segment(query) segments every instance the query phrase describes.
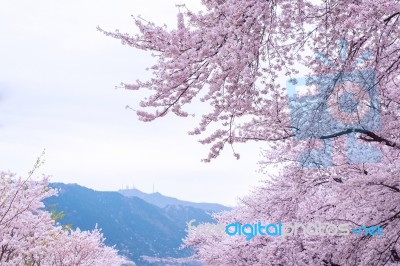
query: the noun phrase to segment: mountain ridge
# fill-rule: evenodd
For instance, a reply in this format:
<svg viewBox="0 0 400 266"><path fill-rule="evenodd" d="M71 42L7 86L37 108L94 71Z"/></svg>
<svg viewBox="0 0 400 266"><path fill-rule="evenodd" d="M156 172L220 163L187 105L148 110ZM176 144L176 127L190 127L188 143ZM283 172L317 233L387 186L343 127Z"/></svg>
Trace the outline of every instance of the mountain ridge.
<svg viewBox="0 0 400 266"><path fill-rule="evenodd" d="M135 196L127 197L116 191L98 191L75 184L51 183L50 187L57 189L59 195L43 200L47 210L63 211L64 215L58 222L62 225L71 225L82 230L93 230L97 224L102 231L107 245L115 245L121 254L134 261L139 266L156 265L158 264L149 264L141 259L141 256L160 257L186 257L191 255L192 251L188 249L180 250L179 247L182 243L182 239L186 237L187 222L192 219L200 223L214 223L211 213L214 211L188 206L167 204L162 208ZM208 209L210 205L200 205ZM174 198L179 204L180 200Z"/></svg>
<svg viewBox="0 0 400 266"><path fill-rule="evenodd" d="M182 200L172 197L164 195L158 192L150 193L146 193L134 188L130 189L121 189L117 191L119 193L127 197L136 197L140 198L145 201L157 206L163 208L169 205L179 205L197 208L207 211L217 212L222 211L227 211L232 209L221 204L216 203L194 202Z"/></svg>

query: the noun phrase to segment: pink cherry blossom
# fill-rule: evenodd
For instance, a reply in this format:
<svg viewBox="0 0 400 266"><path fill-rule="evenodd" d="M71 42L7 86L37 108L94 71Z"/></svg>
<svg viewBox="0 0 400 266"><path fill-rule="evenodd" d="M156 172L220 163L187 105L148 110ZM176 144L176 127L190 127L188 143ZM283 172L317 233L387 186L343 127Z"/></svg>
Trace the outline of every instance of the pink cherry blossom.
<svg viewBox="0 0 400 266"><path fill-rule="evenodd" d="M24 265L62 266L67 265L81 266L98 265L122 265L130 261L119 255L115 249L104 244L104 238L100 230L96 228L92 231L73 230L60 226L53 220L52 215L44 209L43 199L56 195L58 192L48 186L47 176L38 182L29 177L25 179L19 178L10 173L0 172L0 264L5 266Z"/></svg>
<svg viewBox="0 0 400 266"><path fill-rule="evenodd" d="M134 20L141 33L133 36L123 33L98 30L135 48L156 53L158 61L151 69L153 75L150 80L124 85L128 89L150 90L153 94L141 104L142 109L136 112L142 121L151 121L169 113L188 118L185 107L198 97L210 110L189 135L205 135L199 142L210 146L210 151L204 161L208 162L217 157L225 147L250 141L265 141L268 145L261 159L261 170L266 172L266 182L242 201L234 211L217 216L218 221L226 223L238 222L249 223L258 221L347 222L355 226L381 225L385 235L378 237L295 237L286 239L257 237L250 241L226 236L196 236L185 240L185 244L196 249L195 257L208 265L398 265L400 261L400 92L400 3L396 0L340 0L336 1L286 0L269 1L257 0L201 0L207 11L199 14L188 10L178 14L178 26L176 30L169 30L138 18ZM380 126L378 130L340 130L324 136L300 139L291 115L287 86L281 79L296 80L301 68L307 68L309 77L340 76L371 69L377 82L373 86L378 92ZM380 152L380 162L349 162L346 140L352 136L356 136L355 143L372 146ZM326 149L331 149L332 162L329 168L304 168L299 165L299 156L307 150ZM317 118L320 113L318 106L314 109L315 119L302 120L300 126L310 128L308 134L327 129L328 125ZM266 170L269 165L277 165L277 172L273 174ZM338 40L346 40L347 48L338 49ZM367 152L361 155L367 161L372 160L373 154ZM331 108L333 117L337 118L338 108Z"/></svg>

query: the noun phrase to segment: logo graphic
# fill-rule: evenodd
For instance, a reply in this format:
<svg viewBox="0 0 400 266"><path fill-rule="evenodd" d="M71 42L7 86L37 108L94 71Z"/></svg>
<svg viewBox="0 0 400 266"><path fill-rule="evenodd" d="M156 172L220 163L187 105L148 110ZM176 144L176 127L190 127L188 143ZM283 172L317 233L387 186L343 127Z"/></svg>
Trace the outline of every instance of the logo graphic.
<svg viewBox="0 0 400 266"><path fill-rule="evenodd" d="M202 235L218 237L229 236L244 236L247 241L251 240L256 236L266 236L273 237L277 236L284 237L288 237L300 235L309 236L346 236L352 233L359 236L383 236L383 228L380 226L372 226L368 227L363 225L357 228L351 229L351 224L338 224L314 222L305 224L296 222L297 223L284 223L280 222L276 223L263 223L259 221L256 223L249 223L243 224L238 222L234 222L229 224L220 224L202 223L197 226L192 225L197 220L193 219L187 223L188 229L187 227L188 236L190 237Z"/></svg>
<svg viewBox="0 0 400 266"><path fill-rule="evenodd" d="M197 221L194 218L187 223L188 229L187 227L187 231L189 236L196 235L204 234L208 236L213 236L217 235L222 236L225 234L225 230L226 224L222 224L202 223L196 226L192 225Z"/></svg>
<svg viewBox="0 0 400 266"><path fill-rule="evenodd" d="M375 236L380 235L378 236L383 236L383 228L379 226L373 226L369 227L363 226L359 226L361 227L352 230L352 233L361 236L363 235L363 229L364 231L366 236Z"/></svg>
<svg viewBox="0 0 400 266"><path fill-rule="evenodd" d="M380 161L380 151L376 148L367 144L363 144L357 141L357 134L378 131L381 127L381 120L379 110L378 88L374 69L366 69L347 72L334 73L310 77L305 77L288 80L287 85L292 130L297 141L317 139L323 144L320 149L311 149L304 152L300 155L299 162L302 167L311 168L324 168L332 166L332 153L333 139L342 135L347 138L346 151L348 163L375 163ZM344 64L346 58L347 44L345 40L339 41L341 63ZM334 66L324 55L317 54L317 59L329 66ZM371 55L367 53L357 60L356 64L360 64ZM307 88L315 88L314 92Z"/></svg>

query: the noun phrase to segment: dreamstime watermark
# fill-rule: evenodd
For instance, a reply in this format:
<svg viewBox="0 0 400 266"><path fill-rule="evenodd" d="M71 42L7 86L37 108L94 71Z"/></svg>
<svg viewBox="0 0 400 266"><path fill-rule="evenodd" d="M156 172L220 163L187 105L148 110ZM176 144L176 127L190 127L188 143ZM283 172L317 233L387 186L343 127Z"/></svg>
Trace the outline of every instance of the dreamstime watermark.
<svg viewBox="0 0 400 266"><path fill-rule="evenodd" d="M347 137L347 162L352 163L374 163L379 162L381 158L379 150L371 145L358 143L357 134L363 133L369 134L381 129L381 122L379 108L378 88L374 69L365 69L323 75L312 77L305 77L288 80L286 85L288 95L292 129L296 140L302 140L319 139L322 143L322 148L307 150L300 155L299 162L302 167L313 168L323 168L332 166L332 155L333 139L342 135ZM343 65L346 59L347 45L346 40L341 40L339 44L341 61ZM324 55L318 54L317 58L330 67L334 66ZM371 55L367 53L357 60L355 66L365 60Z"/></svg>
<svg viewBox="0 0 400 266"><path fill-rule="evenodd" d="M247 241L256 236L285 237L301 235L308 236L346 236L351 234L355 234L359 236L383 236L383 228L379 226L360 226L357 228L351 229L351 224L338 224L338 225L330 223L309 223L305 224L301 223L281 223L283 222L263 224L263 223L259 221L253 224L243 224L236 222L229 224L218 224L204 223L194 227L193 223L196 221L193 219L188 222L188 233L190 237L197 234L203 234L209 236L215 235L220 236L228 235L231 236L245 236Z"/></svg>

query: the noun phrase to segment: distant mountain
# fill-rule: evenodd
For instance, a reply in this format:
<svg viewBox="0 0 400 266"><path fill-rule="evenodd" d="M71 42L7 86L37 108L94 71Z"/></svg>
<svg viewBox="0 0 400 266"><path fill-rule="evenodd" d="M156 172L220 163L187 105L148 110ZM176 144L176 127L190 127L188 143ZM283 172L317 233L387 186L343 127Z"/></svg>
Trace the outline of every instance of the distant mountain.
<svg viewBox="0 0 400 266"><path fill-rule="evenodd" d="M186 223L193 218L198 222L213 222L210 212L203 209L190 206L174 205L168 205L162 208L149 203L138 197L126 197L117 192L100 192L74 184L52 183L50 186L59 190L59 195L44 200L45 205L48 210L54 209L65 214L59 221L62 225L71 224L74 228L78 227L82 230L92 230L96 224L101 228L106 240L106 245L115 245L122 255L126 256L132 260L138 265L154 265L145 262L139 257L143 255L157 257L185 257L192 254L192 250L178 250L186 233ZM226 207L216 204L208 204L212 206L221 206L226 209ZM176 203L181 201L174 199Z"/></svg>
<svg viewBox="0 0 400 266"><path fill-rule="evenodd" d="M147 202L157 206L163 208L169 205L174 205L178 206L178 205L197 208L207 211L216 212L229 210L231 209L221 204L209 203L197 203L186 201L181 200L171 197L165 196L157 192L148 194L136 189L122 189L118 191L118 192L127 197L137 197Z"/></svg>

